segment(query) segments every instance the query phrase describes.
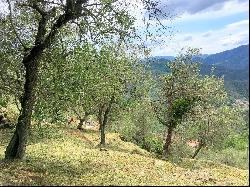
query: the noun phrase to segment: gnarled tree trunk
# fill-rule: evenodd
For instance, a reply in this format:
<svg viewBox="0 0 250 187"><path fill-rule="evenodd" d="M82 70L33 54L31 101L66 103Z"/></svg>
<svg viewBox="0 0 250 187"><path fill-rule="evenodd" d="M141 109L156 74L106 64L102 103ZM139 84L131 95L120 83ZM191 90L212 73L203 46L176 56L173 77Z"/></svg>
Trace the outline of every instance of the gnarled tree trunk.
<svg viewBox="0 0 250 187"><path fill-rule="evenodd" d="M35 101L36 88L38 76L39 59L43 51L50 46L54 40L56 35L61 27L65 25L68 22L77 18L81 16L82 5L88 1L86 0L79 0L75 1L66 1L66 5L64 13L60 15L50 28L51 29L47 35L47 25L48 21L53 15L54 8L47 12L34 1L30 7L39 12L41 18L38 25L36 37L34 46L30 49L24 46L26 49L26 54L23 59L22 63L24 64L26 72L25 77L24 91L23 96L21 102L21 112L17 122L16 129L12 138L9 144L6 149L5 154L5 159L15 159L13 158L21 159L24 157L27 141L27 137L30 129L31 119L33 108ZM10 8L10 2L9 5Z"/></svg>
<svg viewBox="0 0 250 187"><path fill-rule="evenodd" d="M192 157L193 160L198 154L201 149L201 148L205 146L205 143L202 141L200 141L198 145L198 147L195 151L195 152Z"/></svg>
<svg viewBox="0 0 250 187"><path fill-rule="evenodd" d="M99 124L99 131L101 131L101 127L103 122L103 115L104 105L101 105L98 111L98 115L97 116Z"/></svg>
<svg viewBox="0 0 250 187"><path fill-rule="evenodd" d="M79 119L81 120L80 121L77 127L77 129L82 130L83 130L83 126L82 128L84 122L86 121L89 114L90 113L85 112L84 115L84 117Z"/></svg>
<svg viewBox="0 0 250 187"><path fill-rule="evenodd" d="M39 62L37 61L31 61L25 63L26 73L25 78L24 93L21 104L22 108L20 116L19 115L17 126L16 124L16 129L12 138L5 152L5 158L8 159L13 159L15 158L20 159L24 157L25 150L27 142L28 135L31 123L31 117L34 104L35 100L35 91L37 83Z"/></svg>
<svg viewBox="0 0 250 187"><path fill-rule="evenodd" d="M108 118L108 116L110 112L112 104L114 100L114 96L113 95L109 103L107 108L106 109L104 113L102 122L101 122L100 126L101 140L100 145L103 145L104 146L106 142L105 141L105 128L107 124Z"/></svg>
<svg viewBox="0 0 250 187"><path fill-rule="evenodd" d="M173 130L174 130L173 127L169 126L171 127L168 127L166 140L163 148L163 156L166 160L169 156L170 152L170 147L172 138Z"/></svg>

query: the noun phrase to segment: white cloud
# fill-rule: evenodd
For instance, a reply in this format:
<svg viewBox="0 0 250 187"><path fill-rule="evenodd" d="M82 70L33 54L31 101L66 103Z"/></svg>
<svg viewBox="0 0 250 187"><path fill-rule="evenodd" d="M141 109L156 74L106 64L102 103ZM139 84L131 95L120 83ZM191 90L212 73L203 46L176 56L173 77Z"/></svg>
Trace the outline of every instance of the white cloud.
<svg viewBox="0 0 250 187"><path fill-rule="evenodd" d="M186 12L190 14L194 14L198 12L205 11L209 9L220 9L223 5L226 2L231 0L211 0L207 1L201 0L194 0L190 1L184 0L171 0L165 1L163 0L159 3L163 6L161 6L162 10L175 12L180 13L184 13Z"/></svg>
<svg viewBox="0 0 250 187"><path fill-rule="evenodd" d="M241 27L246 28L249 24L249 20L243 20L238 22L232 23L227 25L227 27L232 29L233 28L237 28Z"/></svg>
<svg viewBox="0 0 250 187"><path fill-rule="evenodd" d="M195 25L189 25L193 27L194 32L188 33L180 32L178 27L174 27L171 29L174 33L173 37L165 36L160 37L165 41L164 46L154 46L152 53L154 55L170 55L177 54L181 48L190 46L192 47L203 48L202 52L210 54L219 52L236 47L243 44L249 43L249 28L248 30L249 20L244 20L239 22L238 22L227 25L217 30L208 30L205 32L198 31L200 30L195 31ZM180 11L180 17L175 19L161 20L164 25L169 26L177 24L178 25L190 23L191 24L195 22L205 22L207 26L211 22L216 22L216 20L229 16L236 15L240 13L244 13L249 12L249 0L212 0L208 1L200 0L194 0L190 1L184 0L160 0L164 4L169 5L174 4ZM138 27L143 30L144 25L141 19L138 19L137 22ZM142 14L139 14L134 8L134 12L137 12L136 18L142 18ZM150 43L148 46L152 46ZM176 33L174 32L179 31Z"/></svg>
<svg viewBox="0 0 250 187"><path fill-rule="evenodd" d="M227 25L220 29L216 30L211 30L206 32L186 33L178 33L173 37L172 41L168 41L167 44L169 46L165 47L159 46L152 51L152 55L156 56L175 55L179 52L181 48L186 47L191 47L202 48L202 53L211 54L234 48L244 44L249 44L249 20L244 20ZM192 38L192 40L187 40L187 38Z"/></svg>
<svg viewBox="0 0 250 187"><path fill-rule="evenodd" d="M214 6L206 8L206 9L194 13L190 13L187 11L179 12L179 13L174 21L176 23L181 23L191 21L197 21L204 20L202 21L214 20L224 17L241 13L249 12L249 1L248 1L230 0L232 1L227 1L221 4L221 6L216 9ZM170 23L169 20L163 20L162 22L167 25L168 24ZM204 0L196 0L195 2L204 2ZM187 1L191 4L193 3L193 1ZM183 4L182 7L183 5L185 9L185 7Z"/></svg>

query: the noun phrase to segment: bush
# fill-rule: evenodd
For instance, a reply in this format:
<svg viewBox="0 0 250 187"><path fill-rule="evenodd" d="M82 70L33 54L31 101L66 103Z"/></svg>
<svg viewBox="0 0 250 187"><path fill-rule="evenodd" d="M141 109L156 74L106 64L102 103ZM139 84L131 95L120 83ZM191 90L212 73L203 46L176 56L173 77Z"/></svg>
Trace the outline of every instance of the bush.
<svg viewBox="0 0 250 187"><path fill-rule="evenodd" d="M0 95L0 107L6 107L8 102L7 103L7 99L2 96L2 98Z"/></svg>
<svg viewBox="0 0 250 187"><path fill-rule="evenodd" d="M241 169L248 169L248 162L247 153L247 149L243 150L238 150L234 148L229 148L220 151L216 151L210 150L202 152L201 154L197 156L197 159L201 159L210 160L216 163L223 164L231 166L240 168Z"/></svg>
<svg viewBox="0 0 250 187"><path fill-rule="evenodd" d="M8 103L6 107L0 107L0 113L5 114L7 119L9 119L7 120L14 124L16 123L19 115L19 112L15 104Z"/></svg>
<svg viewBox="0 0 250 187"><path fill-rule="evenodd" d="M155 153L159 155L162 155L163 149L163 144L164 146L163 139L160 137L152 134L151 136L148 136L144 138L144 142L143 143L142 148L146 149L147 151Z"/></svg>
<svg viewBox="0 0 250 187"><path fill-rule="evenodd" d="M120 123L112 126L113 128L109 130L116 132L120 134L120 136L121 140L134 143L141 147L142 148L150 152L155 153L161 155L163 150L163 139L159 135L152 133L151 133L149 128L144 128L141 126L136 126L136 124L131 121L128 119L124 121L120 121Z"/></svg>
<svg viewBox="0 0 250 187"><path fill-rule="evenodd" d="M248 144L247 139L248 138L243 135L236 135L234 136L233 136L227 139L225 143L225 148L233 148L239 150L244 150L246 149Z"/></svg>

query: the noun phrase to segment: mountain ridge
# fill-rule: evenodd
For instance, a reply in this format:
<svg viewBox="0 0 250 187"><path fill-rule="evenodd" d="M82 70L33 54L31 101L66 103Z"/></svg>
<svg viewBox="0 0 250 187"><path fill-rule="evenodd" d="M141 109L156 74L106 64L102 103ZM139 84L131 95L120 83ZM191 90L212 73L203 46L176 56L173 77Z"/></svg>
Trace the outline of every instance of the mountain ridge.
<svg viewBox="0 0 250 187"><path fill-rule="evenodd" d="M237 98L245 98L249 99L249 44L246 45L242 45L238 47L232 49L217 53L208 55L206 54L196 57L196 61L197 60L201 62L201 74L206 75L211 73L211 68L215 66L214 74L219 77L224 76L226 90L234 97ZM148 69L152 71L155 74L160 74L164 73L169 72L169 70L166 65L166 62L171 62L176 57L172 56L155 56L157 57L152 57L145 61L144 60L144 64L148 66Z"/></svg>

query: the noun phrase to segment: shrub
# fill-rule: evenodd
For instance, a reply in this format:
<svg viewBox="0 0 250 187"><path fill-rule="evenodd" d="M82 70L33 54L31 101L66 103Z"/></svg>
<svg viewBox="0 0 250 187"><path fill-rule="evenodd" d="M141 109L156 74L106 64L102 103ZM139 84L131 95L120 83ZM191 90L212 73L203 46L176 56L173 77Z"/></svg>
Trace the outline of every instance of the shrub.
<svg viewBox="0 0 250 187"><path fill-rule="evenodd" d="M236 135L234 136L233 136L227 139L225 143L225 147L228 148L234 148L238 150L245 150L248 144L247 139L248 138L243 135Z"/></svg>
<svg viewBox="0 0 250 187"><path fill-rule="evenodd" d="M150 136L145 137L144 142L144 144L142 148L144 148L150 152L157 153L155 154L162 155L163 149L163 144L164 146L163 140L162 138L153 134Z"/></svg>
<svg viewBox="0 0 250 187"><path fill-rule="evenodd" d="M248 169L248 162L247 153L247 149L243 150L238 150L234 148L230 148L226 149L218 151L210 150L202 152L201 154L197 156L197 159L201 159L210 160L216 163L229 165L230 166L237 167L243 169Z"/></svg>
<svg viewBox="0 0 250 187"><path fill-rule="evenodd" d="M15 104L8 103L6 107L0 107L0 113L1 113L5 114L7 119L12 123L15 124L17 121L19 114L19 112Z"/></svg>

